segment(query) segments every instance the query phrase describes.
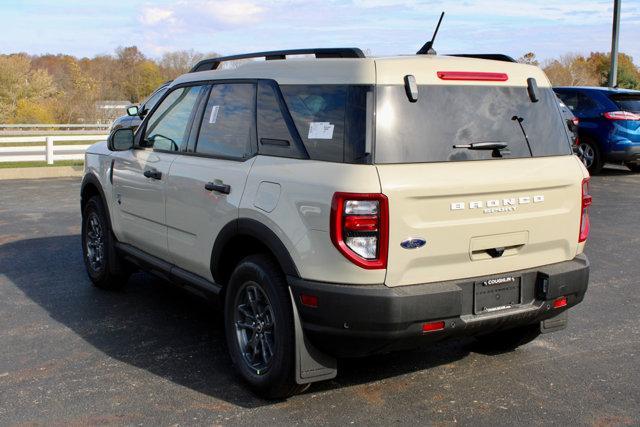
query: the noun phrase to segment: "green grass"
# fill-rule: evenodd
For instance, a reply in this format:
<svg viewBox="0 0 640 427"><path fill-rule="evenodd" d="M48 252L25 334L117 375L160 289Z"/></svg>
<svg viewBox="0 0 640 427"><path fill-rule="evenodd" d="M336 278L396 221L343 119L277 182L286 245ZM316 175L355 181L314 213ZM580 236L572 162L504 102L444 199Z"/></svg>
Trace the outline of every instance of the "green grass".
<svg viewBox="0 0 640 427"><path fill-rule="evenodd" d="M0 162L0 169L5 168L16 168L39 167L47 167L70 166L84 166L84 160L62 160L60 161L56 161L53 165L49 165L44 161L15 162Z"/></svg>

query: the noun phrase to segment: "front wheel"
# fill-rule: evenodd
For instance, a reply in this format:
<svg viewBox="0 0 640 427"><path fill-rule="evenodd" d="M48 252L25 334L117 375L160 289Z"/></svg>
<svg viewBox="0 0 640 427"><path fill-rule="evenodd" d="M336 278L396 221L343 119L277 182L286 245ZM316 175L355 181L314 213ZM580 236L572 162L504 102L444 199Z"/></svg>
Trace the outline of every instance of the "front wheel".
<svg viewBox="0 0 640 427"><path fill-rule="evenodd" d="M224 315L226 336L230 355L238 373L257 395L271 399L285 398L304 390L305 386L298 385L295 381L295 343L292 307L288 289L284 275L277 264L267 255L252 255L242 260L234 270L226 290Z"/></svg>
<svg viewBox="0 0 640 427"><path fill-rule="evenodd" d="M87 274L95 286L106 289L119 289L125 285L129 276L129 272L123 260L119 258L114 246L113 238L108 223L104 206L100 197L94 195L85 205L82 217L82 242L83 256Z"/></svg>

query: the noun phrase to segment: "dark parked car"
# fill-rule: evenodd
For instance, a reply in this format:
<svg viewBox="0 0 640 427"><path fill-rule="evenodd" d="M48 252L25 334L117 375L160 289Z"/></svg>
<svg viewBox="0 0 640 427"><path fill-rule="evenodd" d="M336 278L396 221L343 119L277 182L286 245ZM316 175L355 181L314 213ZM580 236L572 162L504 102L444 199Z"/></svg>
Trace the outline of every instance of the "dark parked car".
<svg viewBox="0 0 640 427"><path fill-rule="evenodd" d="M592 174L598 173L606 162L624 164L634 172L640 172L640 91L597 87L558 87L554 89L559 98L564 102L579 119L578 131L579 135L578 154Z"/></svg>
<svg viewBox="0 0 640 427"><path fill-rule="evenodd" d="M571 134L571 143L575 153L577 151L577 147L579 140L578 135L578 131L579 119L572 113L571 109L560 100L559 101L559 105L563 119L566 121L567 127Z"/></svg>
<svg viewBox="0 0 640 427"><path fill-rule="evenodd" d="M153 108L166 92L171 81L168 81L155 90L149 97L138 106L133 105L127 108L127 114L116 119L112 124L110 132L112 132L118 129L131 127L135 130L140 124L145 115Z"/></svg>

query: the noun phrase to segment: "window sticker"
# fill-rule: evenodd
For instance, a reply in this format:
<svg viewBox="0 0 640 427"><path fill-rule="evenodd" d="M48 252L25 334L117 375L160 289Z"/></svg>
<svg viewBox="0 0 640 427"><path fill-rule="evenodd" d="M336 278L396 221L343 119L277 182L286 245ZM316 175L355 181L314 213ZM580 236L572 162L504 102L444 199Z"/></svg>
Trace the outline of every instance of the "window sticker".
<svg viewBox="0 0 640 427"><path fill-rule="evenodd" d="M333 139L334 125L329 122L311 122L310 125L308 135L308 139Z"/></svg>
<svg viewBox="0 0 640 427"><path fill-rule="evenodd" d="M210 115L209 122L210 124L214 124L216 123L219 110L219 106L215 105L217 106L213 106Z"/></svg>

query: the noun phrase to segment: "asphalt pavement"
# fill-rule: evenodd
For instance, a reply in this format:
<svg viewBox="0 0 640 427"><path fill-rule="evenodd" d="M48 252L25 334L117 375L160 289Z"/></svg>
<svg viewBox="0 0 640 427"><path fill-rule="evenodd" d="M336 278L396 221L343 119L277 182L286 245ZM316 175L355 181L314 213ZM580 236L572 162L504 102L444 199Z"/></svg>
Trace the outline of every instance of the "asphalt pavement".
<svg viewBox="0 0 640 427"><path fill-rule="evenodd" d="M107 292L92 287L84 271L80 248L79 178L0 182L0 425L31 424L85 425L92 424L162 425L231 424L357 424L378 425L401 424L525 425L538 424L586 425L640 425L640 177L620 168L607 168L603 175L592 178L592 231L586 251L591 261L591 283L584 302L571 311L568 329L543 337L513 352L494 356L473 352L470 339L442 343L426 349L340 362L337 379L312 386L306 393L280 402L263 401L250 393L235 377L227 352L219 313L207 304L145 273L136 274L122 292Z"/></svg>

